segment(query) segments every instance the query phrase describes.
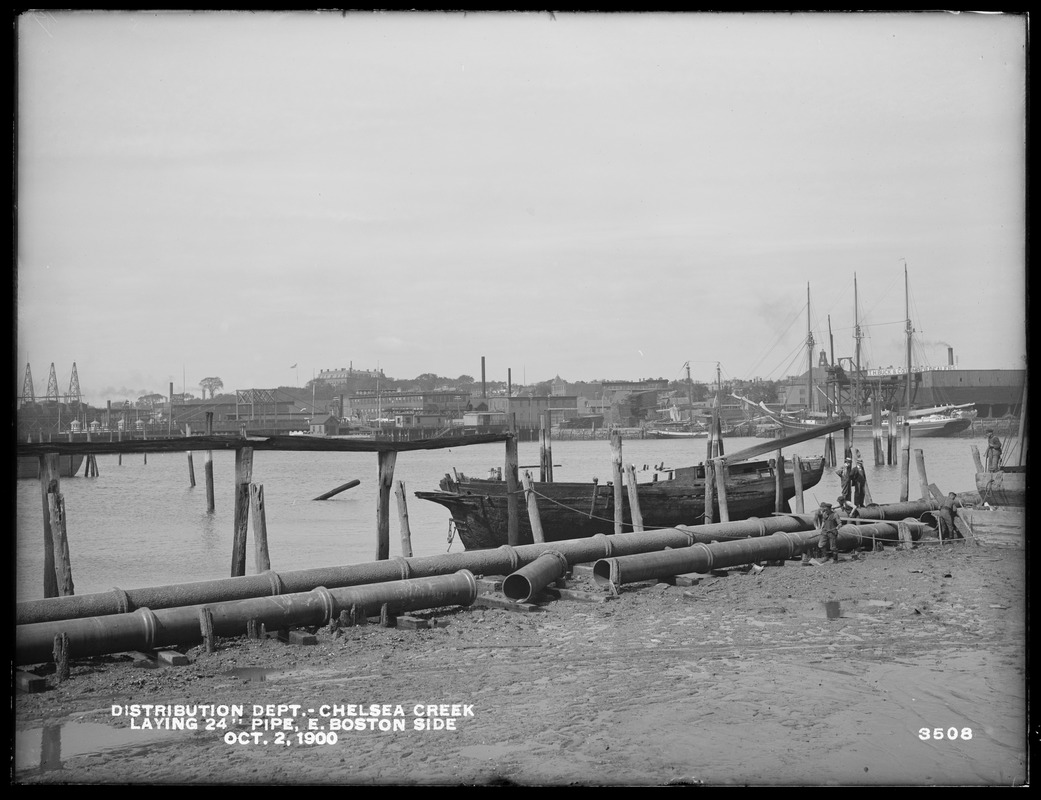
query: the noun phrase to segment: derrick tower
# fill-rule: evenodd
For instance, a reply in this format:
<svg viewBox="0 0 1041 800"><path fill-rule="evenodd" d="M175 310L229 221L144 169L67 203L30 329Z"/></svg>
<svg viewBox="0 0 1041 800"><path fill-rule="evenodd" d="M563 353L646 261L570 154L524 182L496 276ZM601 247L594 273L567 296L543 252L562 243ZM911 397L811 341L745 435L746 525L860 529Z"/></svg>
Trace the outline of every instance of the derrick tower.
<svg viewBox="0 0 1041 800"><path fill-rule="evenodd" d="M57 403L62 399L60 397L54 363L51 362L50 366L47 390L45 400Z"/></svg>
<svg viewBox="0 0 1041 800"><path fill-rule="evenodd" d="M30 366L27 362L24 378L22 391L19 400L19 407L29 404L35 405L35 394Z"/></svg>
<svg viewBox="0 0 1041 800"><path fill-rule="evenodd" d="M76 363L73 361L72 371L68 393L66 400L69 403L80 403L81 399L81 395Z"/></svg>

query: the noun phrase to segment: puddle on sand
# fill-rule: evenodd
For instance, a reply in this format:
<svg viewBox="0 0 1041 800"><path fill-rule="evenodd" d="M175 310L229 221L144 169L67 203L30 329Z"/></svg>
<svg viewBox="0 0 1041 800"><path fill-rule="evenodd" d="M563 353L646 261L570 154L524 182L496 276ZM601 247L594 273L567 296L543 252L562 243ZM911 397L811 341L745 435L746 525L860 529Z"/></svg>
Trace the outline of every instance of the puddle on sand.
<svg viewBox="0 0 1041 800"><path fill-rule="evenodd" d="M245 682L264 682L270 679L276 679L290 674L287 670L283 670L257 667L243 667L241 668L234 668L221 673L225 676L237 678Z"/></svg>
<svg viewBox="0 0 1041 800"><path fill-rule="evenodd" d="M84 755L92 755L161 741L178 732L162 730L147 731L111 726L99 723L67 723L67 724L17 731L15 735L15 772L37 771L44 772L63 768L63 760Z"/></svg>

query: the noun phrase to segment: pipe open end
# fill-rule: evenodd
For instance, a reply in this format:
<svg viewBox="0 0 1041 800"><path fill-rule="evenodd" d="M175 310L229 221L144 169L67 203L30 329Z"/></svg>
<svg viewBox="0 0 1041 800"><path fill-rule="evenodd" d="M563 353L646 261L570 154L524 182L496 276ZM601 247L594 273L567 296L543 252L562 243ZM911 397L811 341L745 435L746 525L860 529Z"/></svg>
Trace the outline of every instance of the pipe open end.
<svg viewBox="0 0 1041 800"><path fill-rule="evenodd" d="M525 602L529 600L532 592L532 587L528 578L521 574L514 573L506 577L503 583L502 590L504 595L509 599L520 602Z"/></svg>
<svg viewBox="0 0 1041 800"><path fill-rule="evenodd" d="M594 563L593 572L593 577L596 584L600 586L607 586L611 584L611 569L612 565L610 559L600 559Z"/></svg>

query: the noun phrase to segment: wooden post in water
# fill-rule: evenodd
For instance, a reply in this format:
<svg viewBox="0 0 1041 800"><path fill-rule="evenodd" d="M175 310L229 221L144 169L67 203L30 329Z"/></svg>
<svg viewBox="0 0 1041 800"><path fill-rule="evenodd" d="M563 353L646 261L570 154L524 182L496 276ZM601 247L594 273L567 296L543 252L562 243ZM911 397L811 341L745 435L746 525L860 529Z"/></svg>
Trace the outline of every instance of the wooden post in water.
<svg viewBox="0 0 1041 800"><path fill-rule="evenodd" d="M614 503L614 533L618 534L623 532L624 506L622 480L622 441L620 431L612 430L610 436L610 442L612 462L613 495Z"/></svg>
<svg viewBox="0 0 1041 800"><path fill-rule="evenodd" d="M901 485L900 502L907 502L909 498L909 472L911 444L911 435L909 423L905 421L902 425L902 433L900 451L900 473Z"/></svg>
<svg viewBox="0 0 1041 800"><path fill-rule="evenodd" d="M252 478L253 449L248 447L236 449L235 462L235 494L233 548L231 570L231 578L246 575L246 549L250 500L250 492L249 488Z"/></svg>
<svg viewBox="0 0 1041 800"><path fill-rule="evenodd" d="M526 501L526 505L533 536L534 543L544 543L545 539L537 503L537 499L533 487L531 475L530 471L525 471L522 480Z"/></svg>
<svg viewBox="0 0 1041 800"><path fill-rule="evenodd" d="M208 513L213 513L215 509L214 478L213 473L213 457L212 450L205 451L204 469L204 473L206 485L207 507ZM208 437L213 435L213 412L206 412L205 432Z"/></svg>
<svg viewBox="0 0 1041 800"><path fill-rule="evenodd" d="M554 482L552 446L552 412L548 410L545 413L545 438L546 452L547 482Z"/></svg>
<svg viewBox="0 0 1041 800"><path fill-rule="evenodd" d="M881 466L885 464L885 457L883 449L882 438L881 407L877 401L872 401L872 432L874 447L874 462L876 466Z"/></svg>
<svg viewBox="0 0 1041 800"><path fill-rule="evenodd" d="M973 443L970 447L977 473L986 471L985 470L980 454L978 446Z"/></svg>
<svg viewBox="0 0 1041 800"><path fill-rule="evenodd" d="M890 411L888 421L887 458L887 462L890 466L898 464L898 446L897 423L895 411Z"/></svg>
<svg viewBox="0 0 1041 800"><path fill-rule="evenodd" d="M789 510L785 507L784 496L784 459L782 450L778 449L775 456L775 511L780 512L784 512Z"/></svg>
<svg viewBox="0 0 1041 800"><path fill-rule="evenodd" d="M520 491L518 445L517 441L516 418L514 413L510 413L508 419L509 430L507 440L505 444L505 456L504 469L507 486L507 528L508 544L515 546L520 544L519 516L518 507L518 492Z"/></svg>
<svg viewBox="0 0 1041 800"><path fill-rule="evenodd" d="M192 488L196 487L196 482L193 459L193 454L190 448L187 452L190 486ZM185 438L191 438L191 426L186 424L185 429Z"/></svg>
<svg viewBox="0 0 1041 800"><path fill-rule="evenodd" d="M546 444L546 433L547 435L545 413L540 416L539 442L540 446L540 467L539 478L540 482L546 482L548 478L547 453Z"/></svg>
<svg viewBox="0 0 1041 800"><path fill-rule="evenodd" d="M923 500L929 500L931 497L925 464L924 453L922 449L915 449L914 453L920 484L920 488Z"/></svg>
<svg viewBox="0 0 1041 800"><path fill-rule="evenodd" d="M704 462L705 490L704 524L712 524L714 520L715 488L715 471L711 459Z"/></svg>
<svg viewBox="0 0 1041 800"><path fill-rule="evenodd" d="M725 475L725 464L723 458L716 458L713 462L720 515L720 522L725 523L730 521L728 509Z"/></svg>
<svg viewBox="0 0 1041 800"><path fill-rule="evenodd" d="M390 495L393 485L393 475L396 462L396 451L388 451L380 450L378 454L378 482L377 529L377 547L376 560L387 560L390 556L389 538L390 524Z"/></svg>
<svg viewBox="0 0 1041 800"><path fill-rule="evenodd" d="M43 519L44 549L44 568L43 585L45 598L55 597L59 596L55 567L55 555L52 535L49 493L52 491L56 493L60 491L59 470L59 456L54 453L47 453L39 455L39 477L41 492Z"/></svg>
<svg viewBox="0 0 1041 800"><path fill-rule="evenodd" d="M249 487L254 531L255 559L256 570L257 574L270 570L271 566L268 547L266 524L266 515L264 503L264 493L262 484L251 483Z"/></svg>
<svg viewBox="0 0 1041 800"><path fill-rule="evenodd" d="M50 523L50 534L53 546L58 596L69 596L74 595L74 588L66 528L65 505L63 496L58 491L50 491L48 495L48 499Z"/></svg>
<svg viewBox="0 0 1041 800"><path fill-rule="evenodd" d="M633 528L634 532L642 532L644 528L639 501L637 482L634 465L630 464L626 466L627 485L629 502Z"/></svg>
<svg viewBox="0 0 1041 800"><path fill-rule="evenodd" d="M413 556L410 528L405 491L405 484L401 481L397 481L395 491L398 509L400 533L402 556L408 558Z"/></svg>
<svg viewBox="0 0 1041 800"><path fill-rule="evenodd" d="M793 455L793 475L795 491L795 513L800 514L805 513L804 500L803 491L804 493L801 458L797 455Z"/></svg>

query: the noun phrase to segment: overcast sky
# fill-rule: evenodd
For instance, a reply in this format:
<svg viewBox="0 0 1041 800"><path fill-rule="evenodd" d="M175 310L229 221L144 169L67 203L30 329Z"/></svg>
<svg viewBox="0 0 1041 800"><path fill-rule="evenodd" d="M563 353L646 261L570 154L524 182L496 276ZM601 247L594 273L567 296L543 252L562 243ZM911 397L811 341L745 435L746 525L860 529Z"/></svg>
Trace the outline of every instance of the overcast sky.
<svg viewBox="0 0 1041 800"><path fill-rule="evenodd" d="M198 396L201 378L219 376L227 390L303 384L322 368L381 368L391 378L468 374L512 381L683 378L688 361L695 381L726 377L779 379L806 369L807 318L817 343L840 357L852 356L854 318L864 326L862 364L903 364L906 266L918 364L946 365L949 346L963 369L1025 367L1025 17L985 14L550 14L36 12L18 17L17 182L17 393L30 364L38 396L44 394L51 362L65 393L75 364L85 401L95 403L186 390Z"/></svg>

